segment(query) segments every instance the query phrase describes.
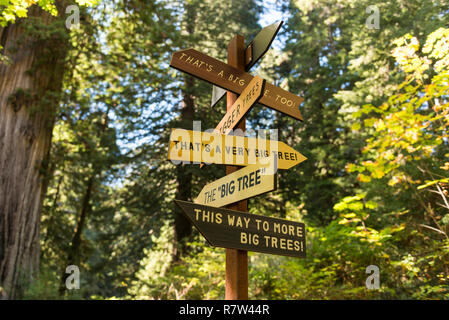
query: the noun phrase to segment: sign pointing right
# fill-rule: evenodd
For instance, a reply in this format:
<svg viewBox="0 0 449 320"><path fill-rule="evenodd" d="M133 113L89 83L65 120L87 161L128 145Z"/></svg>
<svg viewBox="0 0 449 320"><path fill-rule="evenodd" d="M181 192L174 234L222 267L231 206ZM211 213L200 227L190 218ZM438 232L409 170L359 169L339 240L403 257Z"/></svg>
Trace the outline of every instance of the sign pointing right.
<svg viewBox="0 0 449 320"><path fill-rule="evenodd" d="M247 166L251 164L268 164L272 155L277 156L277 168L283 170L288 169L308 159L297 151L284 143L280 141L272 140L267 140L254 137L244 137L181 129L172 129L170 137L169 146L168 159L176 162L216 164Z"/></svg>

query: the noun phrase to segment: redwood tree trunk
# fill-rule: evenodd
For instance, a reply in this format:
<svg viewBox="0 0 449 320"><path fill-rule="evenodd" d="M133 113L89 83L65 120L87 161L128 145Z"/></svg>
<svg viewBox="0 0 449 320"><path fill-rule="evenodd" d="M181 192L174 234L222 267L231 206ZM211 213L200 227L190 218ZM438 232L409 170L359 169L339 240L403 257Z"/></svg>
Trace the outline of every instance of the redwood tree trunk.
<svg viewBox="0 0 449 320"><path fill-rule="evenodd" d="M4 48L2 52L10 58L10 64L0 64L0 288L0 298L5 299L20 298L24 290L38 270L39 256L40 211L46 186L45 179L45 171L50 149L52 133L58 102L58 95L61 90L64 67L64 59L67 53L69 31L65 30L63 17L55 18L44 12L38 6L33 6L29 11L27 18L0 30L0 43ZM56 1L59 11L63 13L63 1Z"/></svg>

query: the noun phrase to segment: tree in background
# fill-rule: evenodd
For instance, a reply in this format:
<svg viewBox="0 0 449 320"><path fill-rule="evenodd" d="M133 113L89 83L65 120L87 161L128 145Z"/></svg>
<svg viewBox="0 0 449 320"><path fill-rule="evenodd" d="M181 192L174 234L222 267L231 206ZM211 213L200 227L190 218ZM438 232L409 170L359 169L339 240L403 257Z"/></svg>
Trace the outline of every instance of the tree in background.
<svg viewBox="0 0 449 320"><path fill-rule="evenodd" d="M31 6L34 2L12 1L2 5L1 26L0 30L2 53L2 63L0 67L0 85L1 89L0 104L0 170L1 174L0 195L0 284L3 289L2 298L13 298L20 297L33 275L38 269L39 257L40 212L47 185L46 172L53 128L61 91L67 53L70 47L69 38L70 33L65 26L64 11L70 1L44 1L40 3L50 14L37 5ZM28 14L28 18L19 20L14 24L7 23L15 20L15 16L24 17Z"/></svg>

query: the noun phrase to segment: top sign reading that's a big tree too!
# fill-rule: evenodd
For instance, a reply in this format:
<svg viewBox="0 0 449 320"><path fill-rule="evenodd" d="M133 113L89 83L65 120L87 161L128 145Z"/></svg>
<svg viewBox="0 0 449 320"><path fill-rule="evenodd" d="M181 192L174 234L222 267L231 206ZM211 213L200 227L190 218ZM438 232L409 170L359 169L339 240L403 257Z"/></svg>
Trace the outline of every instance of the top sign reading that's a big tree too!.
<svg viewBox="0 0 449 320"><path fill-rule="evenodd" d="M170 65L172 67L206 81L237 94L241 94L246 87L254 77L244 71L238 69L193 49L188 49L174 52L172 58ZM259 103L280 112L302 121L303 119L298 106L303 102L303 98L297 96L285 90L266 82L263 94L259 101Z"/></svg>

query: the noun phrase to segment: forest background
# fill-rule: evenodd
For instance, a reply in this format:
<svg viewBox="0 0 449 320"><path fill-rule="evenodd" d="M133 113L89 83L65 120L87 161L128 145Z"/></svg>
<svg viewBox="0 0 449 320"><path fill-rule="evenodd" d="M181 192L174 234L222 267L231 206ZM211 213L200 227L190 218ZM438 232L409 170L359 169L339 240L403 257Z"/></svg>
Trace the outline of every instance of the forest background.
<svg viewBox="0 0 449 320"><path fill-rule="evenodd" d="M254 253L249 253L249 294L251 299L449 299L449 150L448 146L449 104L449 0L290 0L274 1L160 0L0 0L0 296L10 299L224 299L224 249L210 247L174 205L173 199L192 201L205 184L225 175L224 166L210 165L200 170L198 165L175 166L167 160L168 140L171 128L192 129L193 121L201 121L202 128L214 128L226 111L224 102L210 109L211 85L168 67L172 52L191 47L226 62L226 45L235 34L242 34L248 43L262 28L282 17L285 23L271 49L251 72L305 99L300 109L305 121L300 122L258 105L247 116L247 126L256 129L279 129L279 139L308 157L306 162L278 174L278 190L249 200L249 212L306 223L307 258L301 259ZM80 271L80 289L66 290L68 265L76 265ZM372 290L366 288L367 267L374 264L380 271L380 288Z"/></svg>

